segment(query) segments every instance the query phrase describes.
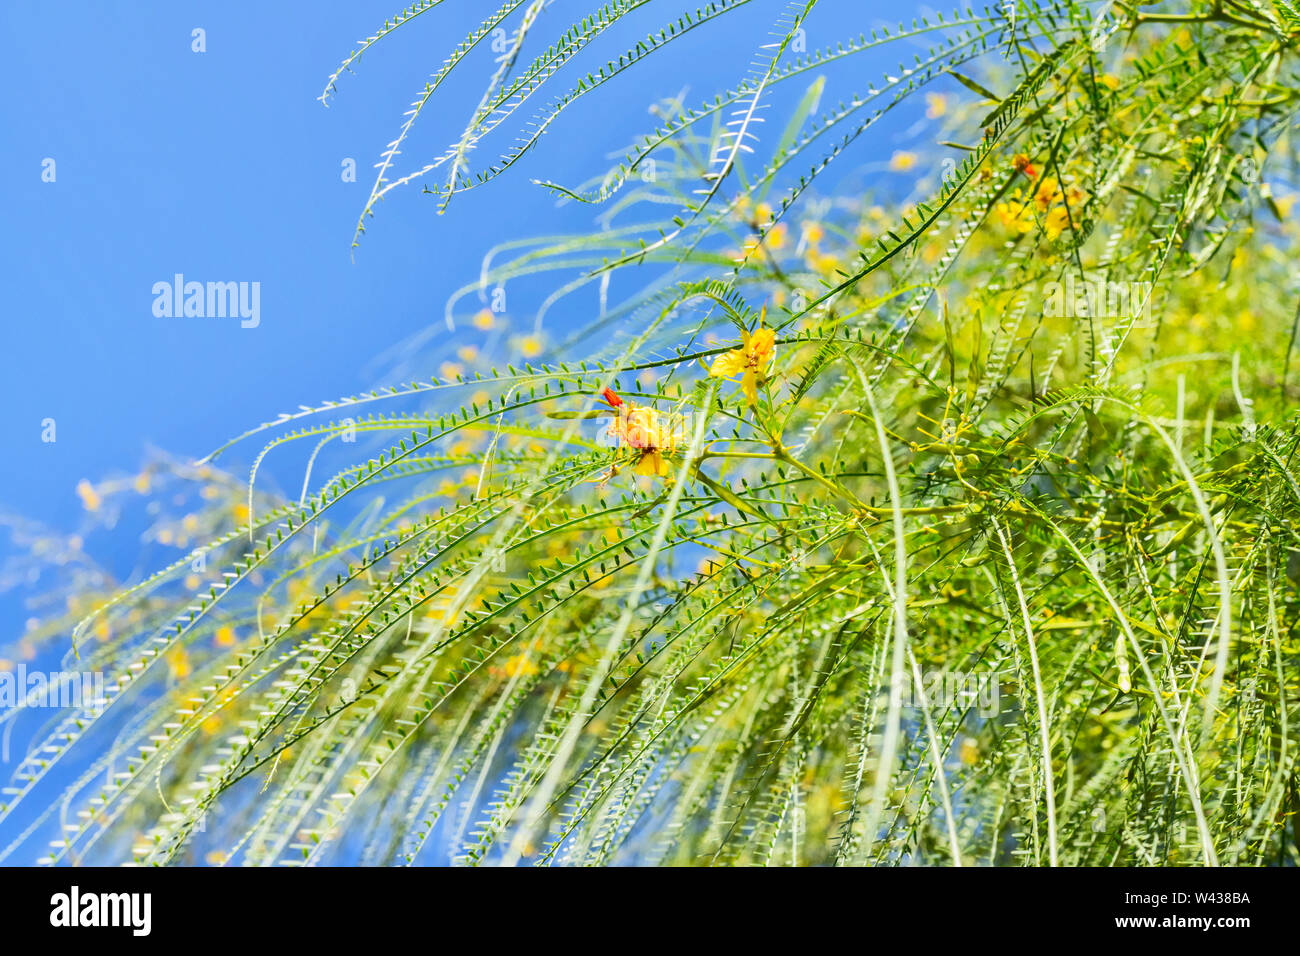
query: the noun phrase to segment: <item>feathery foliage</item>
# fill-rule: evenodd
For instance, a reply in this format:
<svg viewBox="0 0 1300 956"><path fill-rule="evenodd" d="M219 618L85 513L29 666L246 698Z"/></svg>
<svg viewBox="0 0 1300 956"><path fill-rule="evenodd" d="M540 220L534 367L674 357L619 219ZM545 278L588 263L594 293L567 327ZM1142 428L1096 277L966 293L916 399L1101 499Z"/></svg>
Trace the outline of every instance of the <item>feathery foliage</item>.
<svg viewBox="0 0 1300 956"><path fill-rule="evenodd" d="M1173 6L1026 0L842 38L824 49L804 49L818 0L786 5L748 74L712 99L658 103L655 127L585 183L567 169L534 171L542 187L597 211L590 234L509 240L446 308L452 326L467 296L564 273L503 371L474 354L392 387L302 408L249 430L196 465L157 461L144 480L199 490L201 508L154 531L192 551L129 587L77 577L75 604L33 626L28 642L72 636L80 669L106 671L105 699L62 711L39 731L0 799L4 859L164 863L767 864L1256 864L1297 862L1296 673L1300 658L1300 486L1297 482L1295 223L1289 217L1300 17L1282 0L1193 0ZM770 12L747 0L717 0L684 12L626 50L601 51L602 38L647 3L612 0L557 33L545 2L506 0L449 54L416 98L380 163L356 236L388 193L418 181L436 209L525 165L533 145L587 96L629 96L622 78L679 38ZM494 42L498 58L460 136L432 159L400 172L402 151L445 80ZM866 156L883 121L924 96L937 146L868 167L880 183L931 170L902 202L824 183ZM912 62L826 107L824 72L902 46ZM599 294L591 319L536 357L548 310L588 288ZM419 30L441 0L422 0L383 25L331 76L324 96L396 28ZM300 496L281 493L258 473L297 453L305 471ZM141 489L122 482L82 489L95 511ZM219 467L244 448L255 458L247 482ZM603 63L577 76L567 67L591 46Z"/></svg>

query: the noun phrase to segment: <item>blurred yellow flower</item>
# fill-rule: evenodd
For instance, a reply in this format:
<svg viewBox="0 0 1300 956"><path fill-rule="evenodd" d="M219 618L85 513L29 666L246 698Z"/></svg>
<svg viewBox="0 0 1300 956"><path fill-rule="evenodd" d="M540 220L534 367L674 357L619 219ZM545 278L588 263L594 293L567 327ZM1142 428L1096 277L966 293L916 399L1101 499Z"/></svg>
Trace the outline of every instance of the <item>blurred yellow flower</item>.
<svg viewBox="0 0 1300 956"><path fill-rule="evenodd" d="M786 243L786 239L788 230L784 223L778 223L769 230L764 239L764 243L770 250L778 250L784 247Z"/></svg>
<svg viewBox="0 0 1300 956"><path fill-rule="evenodd" d="M889 168L894 171L906 171L912 169L917 164L917 156L914 152L906 151L895 151L892 156L889 163Z"/></svg>
<svg viewBox="0 0 1300 956"><path fill-rule="evenodd" d="M1056 206L1049 212L1045 220L1044 227L1049 239L1056 239L1071 225L1068 210L1063 206Z"/></svg>
<svg viewBox="0 0 1300 956"><path fill-rule="evenodd" d="M82 479L78 483L75 490L81 499L84 509L93 512L99 509L102 503L102 498L92 485L86 479Z"/></svg>
<svg viewBox="0 0 1300 956"><path fill-rule="evenodd" d="M1034 202L1041 213L1045 212L1061 195L1057 179L1049 176L1042 179L1034 196Z"/></svg>
<svg viewBox="0 0 1300 956"><path fill-rule="evenodd" d="M819 252L811 247L806 257L810 269L826 276L836 271L840 264L840 260L827 252Z"/></svg>
<svg viewBox="0 0 1300 956"><path fill-rule="evenodd" d="M498 672L506 677L523 676L530 676L538 673L538 667L523 653L508 658Z"/></svg>
<svg viewBox="0 0 1300 956"><path fill-rule="evenodd" d="M994 209L994 214L1001 226L1006 229L1023 234L1029 232L1033 227L1032 215L1025 203L1017 201L998 203Z"/></svg>
<svg viewBox="0 0 1300 956"><path fill-rule="evenodd" d="M174 679L183 680L191 673L191 666L188 655L183 647L177 646L166 654L165 660L170 674Z"/></svg>
<svg viewBox="0 0 1300 956"><path fill-rule="evenodd" d="M472 321L473 325L480 330L489 330L493 328L495 323L495 317L491 310L484 308L474 315Z"/></svg>
<svg viewBox="0 0 1300 956"><path fill-rule="evenodd" d="M1025 154L1021 153L1017 153L1013 158L1012 164L1014 169L1031 179L1035 178L1038 174L1029 157Z"/></svg>
<svg viewBox="0 0 1300 956"><path fill-rule="evenodd" d="M936 119L945 115L947 110L947 98L944 94L930 93L926 93L925 98L927 107L926 112L927 119Z"/></svg>

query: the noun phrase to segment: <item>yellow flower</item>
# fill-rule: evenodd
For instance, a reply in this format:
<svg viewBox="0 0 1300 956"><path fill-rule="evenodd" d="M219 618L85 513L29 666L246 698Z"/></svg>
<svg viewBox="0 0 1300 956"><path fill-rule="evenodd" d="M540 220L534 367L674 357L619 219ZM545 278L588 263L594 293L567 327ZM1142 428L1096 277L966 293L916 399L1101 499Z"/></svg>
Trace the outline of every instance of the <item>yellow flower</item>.
<svg viewBox="0 0 1300 956"><path fill-rule="evenodd" d="M668 477L672 475L672 467L659 450L649 450L641 455L633 466L633 473L640 476L653 477Z"/></svg>
<svg viewBox="0 0 1300 956"><path fill-rule="evenodd" d="M665 477L672 474L672 465L665 459L676 451L683 426L682 417L662 413L654 408L625 401L608 387L602 393L603 400L618 412L607 432L617 439L619 444L638 452L632 471L636 475ZM603 482L618 471L617 464L599 480Z"/></svg>
<svg viewBox="0 0 1300 956"><path fill-rule="evenodd" d="M784 247L786 243L787 229L784 223L779 223L770 229L764 238L764 243L770 250L778 250Z"/></svg>
<svg viewBox="0 0 1300 956"><path fill-rule="evenodd" d="M889 168L894 171L906 171L912 169L916 164L917 160L917 156L914 152L906 151L895 151L892 156L889 163Z"/></svg>
<svg viewBox="0 0 1300 956"><path fill-rule="evenodd" d="M1056 206L1048 213L1044 225L1045 231L1050 239L1057 239L1070 225L1069 214L1064 206Z"/></svg>
<svg viewBox="0 0 1300 956"><path fill-rule="evenodd" d="M741 387L750 405L756 404L758 384L764 380L767 368L773 360L775 341L775 330L761 326L752 333L741 330L742 346L715 357L709 371L711 378L731 378L738 374L742 374Z"/></svg>
<svg viewBox="0 0 1300 956"><path fill-rule="evenodd" d="M541 354L543 350L543 344L541 338L535 335L529 335L519 339L517 345L522 355L526 358L532 358Z"/></svg>
<svg viewBox="0 0 1300 956"><path fill-rule="evenodd" d="M102 498L90 483L86 479L82 479L76 486L76 492L80 496L84 509L92 512L98 510L102 502Z"/></svg>
<svg viewBox="0 0 1300 956"><path fill-rule="evenodd" d="M464 362L472 362L478 357L478 348L472 345L467 345L458 349L457 354L458 358Z"/></svg>
<svg viewBox="0 0 1300 956"><path fill-rule="evenodd" d="M925 96L927 107L926 116L930 119L936 119L942 117L947 112L947 98L943 94L927 93Z"/></svg>
<svg viewBox="0 0 1300 956"><path fill-rule="evenodd" d="M676 434L671 422L657 410L648 406L629 404L627 410L619 414L611 424L611 433L617 436L622 444L638 450L651 451L663 450L670 454L676 449Z"/></svg>
<svg viewBox="0 0 1300 956"><path fill-rule="evenodd" d="M491 310L484 308L474 315L472 322L474 326L481 330L489 330L493 328L495 323L495 319Z"/></svg>
<svg viewBox="0 0 1300 956"><path fill-rule="evenodd" d="M191 672L191 667L188 655L183 647L178 646L167 653L165 660L169 671L172 677L178 680L184 680Z"/></svg>
<svg viewBox="0 0 1300 956"><path fill-rule="evenodd" d="M839 262L836 256L830 253L825 253L809 248L806 258L809 268L822 275L829 275L837 269Z"/></svg>
<svg viewBox="0 0 1300 956"><path fill-rule="evenodd" d="M1050 206L1061 197L1058 181L1053 177L1044 177L1035 193L1034 201L1040 212L1046 212Z"/></svg>
<svg viewBox="0 0 1300 956"><path fill-rule="evenodd" d="M457 363L447 361L441 364L439 370L440 377L447 380L455 379L463 374L463 367Z"/></svg>
<svg viewBox="0 0 1300 956"><path fill-rule="evenodd" d="M1035 178L1038 174L1036 169L1027 155L1022 153L1017 153L1013 158L1013 168L1027 177L1031 179Z"/></svg>
<svg viewBox="0 0 1300 956"><path fill-rule="evenodd" d="M1119 79L1115 75L1108 73L1101 75L1100 80L1101 84L1113 91L1117 89L1119 85Z"/></svg>
<svg viewBox="0 0 1300 956"><path fill-rule="evenodd" d="M532 652L540 650L543 646L541 640L537 639L532 642L530 646L506 659L500 666L495 665L489 666L489 672L494 676L499 677L530 676L539 673L539 669L533 659L537 656Z"/></svg>
<svg viewBox="0 0 1300 956"><path fill-rule="evenodd" d="M521 676L530 676L538 673L538 667L523 653L508 658L499 670L505 677L513 677L517 674Z"/></svg>
<svg viewBox="0 0 1300 956"><path fill-rule="evenodd" d="M802 224L802 236L805 242L813 246L818 244L824 236L824 229L820 223L813 221L807 221Z"/></svg>
<svg viewBox="0 0 1300 956"><path fill-rule="evenodd" d="M1014 201L999 203L995 206L994 213L1002 227L1023 234L1029 232L1033 227L1033 221L1030 211L1023 202Z"/></svg>

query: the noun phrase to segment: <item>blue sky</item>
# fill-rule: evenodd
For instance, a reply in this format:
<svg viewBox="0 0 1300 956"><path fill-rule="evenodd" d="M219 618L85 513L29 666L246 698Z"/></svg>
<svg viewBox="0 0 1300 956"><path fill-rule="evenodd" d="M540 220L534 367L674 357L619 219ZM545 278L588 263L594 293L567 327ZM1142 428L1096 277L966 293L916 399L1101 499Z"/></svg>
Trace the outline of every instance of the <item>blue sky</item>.
<svg viewBox="0 0 1300 956"><path fill-rule="evenodd" d="M182 457L200 456L247 427L289 409L381 384L374 356L441 319L447 295L476 275L483 253L507 237L580 229L591 221L590 209L563 207L527 179L543 173L575 183L605 168L607 155L653 125L645 110L653 99L689 88L692 103L742 77L785 0L755 0L751 10L699 31L573 112L530 156L528 168L454 202L444 217L414 187L382 204L354 261L348 248L379 152L392 138L406 106L452 45L484 11L483 4L452 0L398 31L343 78L328 110L316 98L339 60L397 9L389 2L110 4L78 0L58 6L13 0L0 9L0 28L16 40L1 64L6 148L0 156L7 226L0 239L6 300L0 509L70 533L83 517L74 488L79 479L136 469L151 446ZM192 280L260 283L260 324L242 329L238 319L156 317L152 287L178 273ZM411 164L436 154L462 126L494 64L485 50L420 127L406 154ZM688 6L654 4L602 40L601 61ZM556 0L547 34L568 22L586 0ZM355 159L359 181L343 182L342 163ZM57 441L41 441L45 420L54 419ZM0 614L14 615L13 596L0 595ZM203 29L205 52L193 51L194 29ZM827 43L844 33L840 22L828 24ZM42 179L53 159L54 182Z"/></svg>

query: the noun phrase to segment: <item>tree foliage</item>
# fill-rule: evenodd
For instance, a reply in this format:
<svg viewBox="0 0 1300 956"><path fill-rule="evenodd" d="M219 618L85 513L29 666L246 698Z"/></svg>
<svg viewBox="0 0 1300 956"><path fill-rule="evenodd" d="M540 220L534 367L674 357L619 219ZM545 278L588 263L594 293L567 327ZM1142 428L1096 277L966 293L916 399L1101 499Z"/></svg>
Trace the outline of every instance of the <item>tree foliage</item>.
<svg viewBox="0 0 1300 956"><path fill-rule="evenodd" d="M534 168L535 180L566 201L593 204L599 224L590 234L506 241L448 307L504 283L565 274L533 319L584 290L598 293L593 317L535 361L530 344L502 370L473 354L428 377L279 415L194 465L158 463L157 475L203 490L205 505L183 532L195 547L153 576L117 589L78 580L75 666L108 672L106 700L63 711L40 731L0 801L15 835L0 852L33 855L57 823L50 862L705 864L1295 864L1300 488L1296 478L1294 222L1289 218L1300 16L1284 0L1198 0L1177 4L1017 2L844 38L821 50L801 49L818 1L788 5L749 74L711 100L657 104L657 125L589 183ZM437 209L526 163L533 144L586 96L630 97L623 76L680 38L762 10L746 0L708 2L579 76L564 68L646 2L614 0L557 33L542 0L505 0L433 73L384 154L357 233L389 192L418 182ZM401 151L445 80L496 38L507 38L462 134L433 159L401 172ZM936 146L868 166L880 182L918 172L921 192L901 201L829 186L828 170L881 155L871 142L887 115L924 97ZM826 108L822 72L895 44L913 60ZM389 21L344 61L322 97L395 29L420 30L441 0L424 0ZM257 472L296 451L305 466L301 497L276 492ZM218 467L241 448L256 454L247 483ZM131 488L86 488L97 510ZM54 614L33 633L68 636ZM484 161L494 136L512 145Z"/></svg>

